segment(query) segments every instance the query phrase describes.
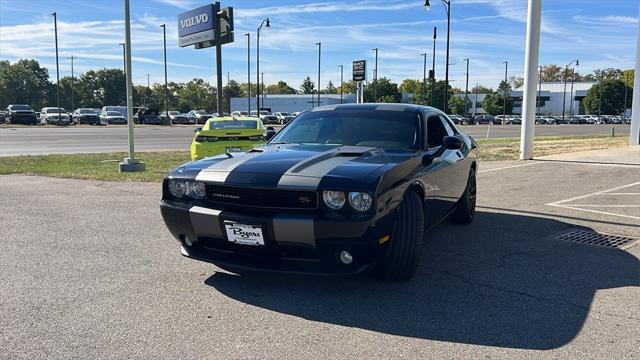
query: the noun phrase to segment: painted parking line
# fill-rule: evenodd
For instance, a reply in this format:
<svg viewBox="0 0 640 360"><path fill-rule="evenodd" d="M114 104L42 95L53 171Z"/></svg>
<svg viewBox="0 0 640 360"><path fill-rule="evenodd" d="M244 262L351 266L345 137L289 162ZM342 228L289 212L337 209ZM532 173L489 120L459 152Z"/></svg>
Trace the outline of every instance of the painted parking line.
<svg viewBox="0 0 640 360"><path fill-rule="evenodd" d="M539 164L541 164L541 162L530 162L524 164L514 165L502 167L489 169L483 170L481 170L477 173L483 173L496 171L509 169L516 168L524 167Z"/></svg>
<svg viewBox="0 0 640 360"><path fill-rule="evenodd" d="M570 198L546 204L546 205L551 206L580 211L626 218L640 220L640 216L615 213L596 208L640 208L640 204L569 204L572 202L579 200L590 198L594 198L600 195L636 195L639 193L627 193L617 191L624 189L640 185L640 182L636 182L629 184L620 186L605 190L598 191Z"/></svg>

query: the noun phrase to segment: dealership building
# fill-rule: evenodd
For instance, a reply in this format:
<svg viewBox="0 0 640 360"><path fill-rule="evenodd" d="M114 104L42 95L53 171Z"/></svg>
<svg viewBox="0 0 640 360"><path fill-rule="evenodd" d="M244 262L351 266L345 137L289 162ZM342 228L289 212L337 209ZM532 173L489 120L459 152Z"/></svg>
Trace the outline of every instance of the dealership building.
<svg viewBox="0 0 640 360"><path fill-rule="evenodd" d="M584 108L582 102L588 91L596 82L574 82L573 86L569 81L566 85L566 92L564 82L543 82L537 87L541 105L537 112L541 114L562 114L564 105L565 114L584 114ZM274 112L299 112L318 105L317 95L313 94L266 94L261 100L260 108L269 109ZM485 112L482 108L482 103L486 94L468 94L471 105L469 114L484 114ZM522 110L523 87L521 87L510 92L510 96L514 104L513 114L521 114ZM340 94L320 94L320 105L326 105L341 104ZM244 98L231 98L231 111L246 111L248 107L248 99ZM343 94L342 103L356 103L356 94ZM409 101L413 95L404 93L401 101ZM250 101L252 110L256 110L256 100L254 96ZM456 94L457 97L464 98L465 94Z"/></svg>

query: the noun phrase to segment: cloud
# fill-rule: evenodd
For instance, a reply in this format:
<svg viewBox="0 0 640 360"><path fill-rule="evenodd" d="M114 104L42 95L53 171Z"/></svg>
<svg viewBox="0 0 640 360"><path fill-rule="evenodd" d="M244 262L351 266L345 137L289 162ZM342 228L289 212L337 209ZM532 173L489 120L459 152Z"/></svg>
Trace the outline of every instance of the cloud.
<svg viewBox="0 0 640 360"><path fill-rule="evenodd" d="M419 1L360 1L355 3L339 2L329 2L315 3L287 6L278 6L238 10L233 16L241 18L267 16L270 14L284 15L289 14L317 13L344 12L369 11L396 11L422 7Z"/></svg>
<svg viewBox="0 0 640 360"><path fill-rule="evenodd" d="M190 0L155 0L156 2L172 6L186 10L188 10L196 7L195 2Z"/></svg>
<svg viewBox="0 0 640 360"><path fill-rule="evenodd" d="M614 25L634 25L638 24L638 18L627 16L605 16L597 17L578 15L573 16L573 18L576 22L593 25L605 25L609 26Z"/></svg>

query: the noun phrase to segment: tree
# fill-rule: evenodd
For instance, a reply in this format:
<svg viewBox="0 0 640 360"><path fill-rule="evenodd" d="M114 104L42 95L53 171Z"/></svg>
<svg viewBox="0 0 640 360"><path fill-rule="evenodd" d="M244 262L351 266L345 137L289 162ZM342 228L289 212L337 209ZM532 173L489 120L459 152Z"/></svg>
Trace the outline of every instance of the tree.
<svg viewBox="0 0 640 360"><path fill-rule="evenodd" d="M303 81L301 85L300 89L303 94L311 94L315 93L315 83L311 80L309 76L307 76Z"/></svg>
<svg viewBox="0 0 640 360"><path fill-rule="evenodd" d="M625 85L622 80L605 80L600 84L596 84L591 87L583 101L585 109L588 114L621 114L624 110L624 103ZM632 88L627 88L627 105L630 106L632 97ZM602 100L600 100L600 94L602 94Z"/></svg>
<svg viewBox="0 0 640 360"><path fill-rule="evenodd" d="M384 95L380 97L379 97L377 101L379 103L396 103L398 102L394 96L392 95Z"/></svg>
<svg viewBox="0 0 640 360"><path fill-rule="evenodd" d="M230 112L231 98L238 97L242 96L242 90L239 83L234 80L230 80L227 85L223 87L223 95L225 99L224 104L224 111Z"/></svg>
<svg viewBox="0 0 640 360"><path fill-rule="evenodd" d="M432 105L431 101L431 97L432 87L430 82L427 82L426 97L423 96L422 86L421 82L420 85L415 96L410 100L410 103L424 105L428 105L440 109L444 108L444 103L445 81L438 81L435 83L434 96L433 95L434 101ZM451 99L454 95L451 85L449 85L448 90L448 99ZM448 109L442 111L448 112Z"/></svg>
<svg viewBox="0 0 640 360"><path fill-rule="evenodd" d="M423 85L421 80L413 79L404 79L401 84L400 83L399 89L401 93L419 95L420 91L422 91Z"/></svg>
<svg viewBox="0 0 640 360"><path fill-rule="evenodd" d="M296 94L296 90L288 85L286 82L282 81L278 81L278 83L277 84L273 84L266 86L265 91L270 94Z"/></svg>
<svg viewBox="0 0 640 360"><path fill-rule="evenodd" d="M382 77L377 80L376 87L376 94L378 98L376 99L373 98L373 84L371 83L366 85L364 89L364 102L380 102L379 100L383 97L385 97L386 102L400 102L400 93L397 84L393 83L386 77ZM394 101L389 101L392 97Z"/></svg>
<svg viewBox="0 0 640 360"><path fill-rule="evenodd" d="M547 82L559 82L564 80L564 67L553 64L543 66L542 71L542 81Z"/></svg>
<svg viewBox="0 0 640 360"><path fill-rule="evenodd" d="M494 92L494 93L487 95L484 99L482 103L482 108L488 113L495 116L503 113L503 109L504 99L503 94L499 92ZM513 107L513 103L509 97L507 97L506 106L506 114L511 114Z"/></svg>
<svg viewBox="0 0 640 360"><path fill-rule="evenodd" d="M195 78L177 89L178 103L177 110L181 112L187 112L192 109L204 109L213 112L217 112L216 96L215 89L209 84L202 79L198 78Z"/></svg>
<svg viewBox="0 0 640 360"><path fill-rule="evenodd" d="M625 81L625 77L628 85L629 86L632 88L634 87L634 81L635 71L634 69L624 70L624 75L622 79L624 81Z"/></svg>
<svg viewBox="0 0 640 360"><path fill-rule="evenodd" d="M452 96L449 100L449 108L452 114L465 115L465 98L460 96ZM466 105L466 109L467 111L472 108L471 100L467 98Z"/></svg>
<svg viewBox="0 0 640 360"><path fill-rule="evenodd" d="M248 83L241 83L240 86L241 92L241 96L243 97L247 97L247 92L249 88L247 84ZM251 85L250 91L251 89L251 97L255 98L258 88L257 84L253 83Z"/></svg>
<svg viewBox="0 0 640 360"><path fill-rule="evenodd" d="M595 79L610 80L624 80L624 74L623 70L612 68L604 68L606 69L601 69L595 70L593 74Z"/></svg>
<svg viewBox="0 0 640 360"><path fill-rule="evenodd" d="M497 92L501 93L499 94L504 94L505 90L505 88L507 93L508 93L512 90L511 85L508 81L506 84L504 80L501 80L497 89Z"/></svg>
<svg viewBox="0 0 640 360"><path fill-rule="evenodd" d="M32 60L22 59L12 65L9 61L0 61L0 106L4 108L11 103L17 103L28 104L37 109L47 105L49 87L50 83L47 69L40 66L36 60Z"/></svg>
<svg viewBox="0 0 640 360"><path fill-rule="evenodd" d="M509 76L508 80L513 90L521 87L524 83L524 78L520 76Z"/></svg>
<svg viewBox="0 0 640 360"><path fill-rule="evenodd" d="M485 87L481 85L477 85L479 86L476 86L471 89L471 93L476 94L490 94L494 92L495 91L491 88Z"/></svg>
<svg viewBox="0 0 640 360"><path fill-rule="evenodd" d="M354 82L348 81L347 82L343 82L342 86L343 94L352 94L356 93L356 86ZM341 86L340 88L340 85L337 89L337 93L340 93Z"/></svg>
<svg viewBox="0 0 640 360"><path fill-rule="evenodd" d="M323 93L328 94L335 94L337 93L337 89L333 84L331 81L329 81L326 88L323 91Z"/></svg>

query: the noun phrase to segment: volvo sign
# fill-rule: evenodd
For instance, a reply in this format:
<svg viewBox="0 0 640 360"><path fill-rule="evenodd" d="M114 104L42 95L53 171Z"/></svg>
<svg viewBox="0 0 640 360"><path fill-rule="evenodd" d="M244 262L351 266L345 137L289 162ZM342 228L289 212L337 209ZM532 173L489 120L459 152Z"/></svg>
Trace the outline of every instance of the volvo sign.
<svg viewBox="0 0 640 360"><path fill-rule="evenodd" d="M178 26L179 46L183 47L213 40L215 39L215 21L216 17L214 13L214 5L210 4L183 13L178 16Z"/></svg>

